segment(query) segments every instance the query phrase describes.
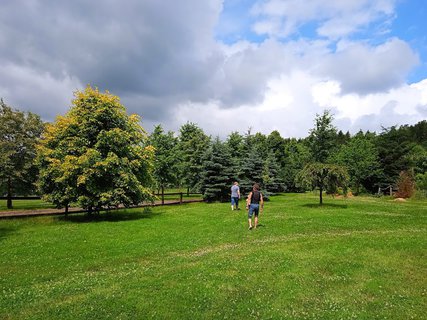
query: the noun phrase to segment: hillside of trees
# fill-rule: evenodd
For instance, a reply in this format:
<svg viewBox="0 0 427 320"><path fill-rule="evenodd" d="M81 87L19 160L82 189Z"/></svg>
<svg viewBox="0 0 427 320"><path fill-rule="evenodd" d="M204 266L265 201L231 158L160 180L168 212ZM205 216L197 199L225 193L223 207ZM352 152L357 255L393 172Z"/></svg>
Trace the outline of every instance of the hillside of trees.
<svg viewBox="0 0 427 320"><path fill-rule="evenodd" d="M313 127L303 139L282 137L278 131L274 131L267 135L249 130L245 133L230 132L225 140L207 135L197 124L189 122L181 126L178 132L165 132L161 125L156 126L151 134L146 134L145 138L140 140L141 147L154 146L154 155L150 168L150 179L146 178L144 187L156 190L177 186L187 188L193 192L203 192L206 201L227 200L229 196L229 189L233 181L238 180L243 194L247 194L254 182L258 182L267 195L279 192L300 192L315 188L332 193L342 190L349 191L356 195L362 193L379 193L410 187L407 196L412 195L414 187L425 195L427 188L427 121L424 120L414 125L395 126L388 128L383 128L381 132L359 132L353 135L337 129L333 123L333 116L328 110L315 117ZM45 125L41 123L39 116L11 108L1 101L0 110L0 195L19 195L38 194L41 190L36 188L39 172L35 162L36 147L47 133L42 131ZM70 155L69 151L62 150L58 160L63 161ZM67 144L58 142L62 149ZM89 127L91 122L88 117L86 121ZM78 179L78 169L74 178Z"/></svg>

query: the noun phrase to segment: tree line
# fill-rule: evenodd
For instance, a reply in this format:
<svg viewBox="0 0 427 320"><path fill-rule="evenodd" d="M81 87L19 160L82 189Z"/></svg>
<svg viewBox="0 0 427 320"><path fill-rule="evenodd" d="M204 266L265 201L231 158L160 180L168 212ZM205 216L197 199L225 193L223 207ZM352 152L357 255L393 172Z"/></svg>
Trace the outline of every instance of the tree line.
<svg viewBox="0 0 427 320"><path fill-rule="evenodd" d="M93 210L121 204L128 205L153 199L153 190L179 186L187 188L192 192L202 192L207 201L228 200L230 187L233 181L238 181L244 194L249 192L254 182L258 182L267 195L279 192L301 192L311 189L319 189L321 202L323 192L377 193L381 188L390 187L415 186L419 190L427 190L427 120L413 125L393 126L378 133L360 131L355 135L337 129L333 123L333 114L327 110L315 117L313 127L304 138L283 138L277 130L267 135L248 129L246 133L232 132L224 140L207 135L197 124L188 122L180 127L179 132L166 131L158 124L150 135L141 126L137 115L128 116L124 107L116 96L88 87L83 91L76 92L70 111L52 123L43 123L37 114L17 110L0 101L0 193L4 195L17 195L40 194L60 208L77 202L80 206Z"/></svg>

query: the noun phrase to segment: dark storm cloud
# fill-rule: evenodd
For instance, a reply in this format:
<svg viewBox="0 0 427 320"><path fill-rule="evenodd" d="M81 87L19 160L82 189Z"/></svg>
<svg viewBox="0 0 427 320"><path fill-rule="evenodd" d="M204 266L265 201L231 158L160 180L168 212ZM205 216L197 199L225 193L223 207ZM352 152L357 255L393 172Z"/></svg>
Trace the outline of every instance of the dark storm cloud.
<svg viewBox="0 0 427 320"><path fill-rule="evenodd" d="M0 57L4 65L18 66L29 73L46 74L58 81L64 81L64 78L74 78L83 86L90 84L118 95L128 102L134 111L141 107L147 108L149 117L172 106L171 98L177 99L175 103L188 100L203 100L207 96L212 96L213 87L209 84L215 71L223 61L223 56L216 48L211 34L221 7L219 1L170 1L167 6L157 1L136 1L7 1L1 4L0 17ZM151 98L158 101L154 105L144 103ZM137 96L150 98L135 100ZM32 108L38 109L37 104L32 104Z"/></svg>
<svg viewBox="0 0 427 320"><path fill-rule="evenodd" d="M65 113L70 105L74 91L83 89L89 84L118 95L130 113L138 113L149 127L160 122L166 129L178 127L187 121L197 122L214 132L223 127L243 131L255 123L261 123L267 130L273 127L292 130L296 136L303 136L312 124L310 116L322 107L312 101L312 88L319 82L334 80L339 84L341 91L338 95L354 93L361 99L372 93L385 93L404 84L406 75L417 62L417 57L407 43L398 39L390 39L383 44L375 45L355 40L340 41L336 47L324 39L299 39L282 41L272 37L253 43L249 38L232 44L221 43L213 34L223 6L223 0L182 0L178 1L134 0L118 1L114 0L1 0L0 6L0 95L9 105L40 114L45 120L52 121L56 115ZM359 121L375 124L379 122L370 116ZM249 117L235 121L246 110L251 110ZM419 107L419 114L425 114L425 107ZM348 106L336 106L340 111Z"/></svg>

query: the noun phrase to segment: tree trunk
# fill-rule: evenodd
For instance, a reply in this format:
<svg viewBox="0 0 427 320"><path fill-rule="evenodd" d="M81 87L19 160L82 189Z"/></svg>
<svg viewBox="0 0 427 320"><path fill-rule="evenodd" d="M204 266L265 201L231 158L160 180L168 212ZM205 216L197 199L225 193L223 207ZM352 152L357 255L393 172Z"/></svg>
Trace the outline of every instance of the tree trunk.
<svg viewBox="0 0 427 320"><path fill-rule="evenodd" d="M12 203L12 183L10 175L8 178L7 191L7 207L8 209L12 209L13 208Z"/></svg>
<svg viewBox="0 0 427 320"><path fill-rule="evenodd" d="M161 196L162 201L162 205L164 205L164 186L163 185L161 186L162 198Z"/></svg>
<svg viewBox="0 0 427 320"><path fill-rule="evenodd" d="M320 192L320 205L324 204L323 203L323 195L322 197L323 191L323 187L321 187L319 188Z"/></svg>
<svg viewBox="0 0 427 320"><path fill-rule="evenodd" d="M187 188L187 197L189 197L189 192L190 188L188 186Z"/></svg>

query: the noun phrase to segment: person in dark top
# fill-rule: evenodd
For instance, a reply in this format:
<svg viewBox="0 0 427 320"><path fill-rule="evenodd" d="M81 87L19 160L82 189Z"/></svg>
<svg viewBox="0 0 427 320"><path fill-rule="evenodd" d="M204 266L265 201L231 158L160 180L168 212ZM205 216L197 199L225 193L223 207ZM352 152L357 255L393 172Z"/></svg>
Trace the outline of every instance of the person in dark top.
<svg viewBox="0 0 427 320"><path fill-rule="evenodd" d="M247 201L246 209L248 209L248 218L249 230L253 229L252 222L252 215L254 215L254 228L257 228L258 224L258 217L260 210L262 213L263 209L263 203L264 205L263 196L261 192L260 193L260 188L259 184L256 183L253 185L253 189L249 194Z"/></svg>

